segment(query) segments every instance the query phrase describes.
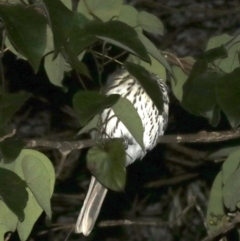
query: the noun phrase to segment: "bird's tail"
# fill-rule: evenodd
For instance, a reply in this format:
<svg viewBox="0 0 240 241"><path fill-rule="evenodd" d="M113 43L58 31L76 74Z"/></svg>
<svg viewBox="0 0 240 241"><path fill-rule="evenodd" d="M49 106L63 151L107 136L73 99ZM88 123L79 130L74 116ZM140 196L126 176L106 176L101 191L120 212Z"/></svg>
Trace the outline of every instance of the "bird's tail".
<svg viewBox="0 0 240 241"><path fill-rule="evenodd" d="M80 214L79 214L75 229L75 233L82 233L86 236L88 236L93 228L97 218L102 205L102 204L107 192L107 189L98 182L95 177L92 176L90 184L87 195L84 201Z"/></svg>

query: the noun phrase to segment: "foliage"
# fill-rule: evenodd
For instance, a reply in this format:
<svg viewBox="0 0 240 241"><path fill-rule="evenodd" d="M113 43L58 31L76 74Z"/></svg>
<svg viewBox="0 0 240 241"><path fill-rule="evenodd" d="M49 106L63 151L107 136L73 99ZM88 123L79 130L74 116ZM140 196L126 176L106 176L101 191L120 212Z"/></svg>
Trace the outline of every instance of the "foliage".
<svg viewBox="0 0 240 241"><path fill-rule="evenodd" d="M64 89L63 80L66 74L72 71L76 71L77 75L89 80L94 76L90 67L81 59L90 53L96 61L99 73L97 83L101 87L102 83L101 76L103 69L107 63L116 61L125 67L136 78L146 91L161 112L163 106L162 99L155 82L151 81L150 73L157 73L165 82L167 77L166 70L171 76L171 85L174 96L179 100L183 108L192 114L207 118L212 126L217 126L221 118L221 111L225 114L232 128L236 129L240 123L240 88L239 81L240 71L239 60L240 36L221 35L210 39L204 53L195 59L190 57L185 59L193 65L191 71L186 71L185 66L181 64L171 67L164 55L145 35L144 31L152 34L163 35L164 31L162 22L154 15L144 11L138 12L134 7L126 5L120 0L92 0L80 1L75 12L67 0L43 0L38 4L27 4L23 1L0 3L0 17L4 27L4 35L5 46L19 57L27 60L36 74L42 61L50 82L54 85ZM53 193L55 178L54 170L50 161L45 155L33 150L23 149L24 143L9 138L0 143L0 150L3 158L0 164L0 239L3 240L5 232L17 230L21 240L27 239L35 222L43 211L51 218L52 213L50 205L50 200ZM143 147L143 126L137 112L128 100L117 95L105 96L97 92L80 90L74 96L72 102L79 121L83 128L80 133L88 132L94 128L97 132L100 122L100 114L106 108L112 108L116 116L124 123L141 147ZM224 225L228 217L226 210L234 212L240 207L239 186L239 151L234 152L228 148L228 156L214 182L211 193L207 215L210 232L213 232ZM126 179L124 144L118 140L102 141L90 149L87 156L87 166L92 173L105 186L116 191L124 190ZM13 115L32 95L28 93L9 94L3 87L0 98L0 122L1 136L5 136L7 124ZM116 56L111 56L110 50L114 45L121 53ZM123 55L125 58L123 63L119 60Z"/></svg>

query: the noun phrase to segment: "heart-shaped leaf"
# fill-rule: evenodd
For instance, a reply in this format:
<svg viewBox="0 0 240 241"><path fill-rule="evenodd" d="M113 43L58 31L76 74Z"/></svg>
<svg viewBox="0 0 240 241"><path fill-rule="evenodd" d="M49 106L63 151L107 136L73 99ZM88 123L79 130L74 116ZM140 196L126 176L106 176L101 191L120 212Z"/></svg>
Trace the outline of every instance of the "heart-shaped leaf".
<svg viewBox="0 0 240 241"><path fill-rule="evenodd" d="M0 150L3 157L3 159L4 163L8 163L14 161L19 155L22 150L26 144L25 142L18 140L15 138L8 138L1 142L0 143Z"/></svg>
<svg viewBox="0 0 240 241"><path fill-rule="evenodd" d="M9 38L13 44L20 53L26 57L32 66L35 72L37 72L42 57L46 46L46 21L44 16L31 8L27 8L20 4L1 4L0 11L0 16L3 21Z"/></svg>
<svg viewBox="0 0 240 241"><path fill-rule="evenodd" d="M31 95L28 93L18 93L14 94L7 94L0 96L0 129L3 128L10 119L19 108L23 105L26 100L30 98Z"/></svg>
<svg viewBox="0 0 240 241"><path fill-rule="evenodd" d="M125 167L126 163L126 156L123 143L117 140L105 143L103 148L96 146L92 147L89 151L87 155L87 165L92 174L96 177L96 179L106 187L115 191L123 191L125 186L126 178L126 171Z"/></svg>
<svg viewBox="0 0 240 241"><path fill-rule="evenodd" d="M112 106L112 108L116 117L123 123L131 134L141 147L144 151L143 134L144 130L142 122L137 111L133 105L128 99L124 98L121 97L116 104Z"/></svg>
<svg viewBox="0 0 240 241"><path fill-rule="evenodd" d="M120 97L120 96L116 94L107 96L93 91L79 91L74 95L73 100L73 106L74 110L78 113L80 123L83 125L90 119L96 115L101 113L105 108L109 108L110 107L116 103Z"/></svg>
<svg viewBox="0 0 240 241"><path fill-rule="evenodd" d="M98 21L92 21L86 25L85 29L89 32L88 33L96 36L104 41L108 42L126 50L138 56L142 59L147 62L150 62L150 59L148 55L145 47L141 42L138 37L137 33L133 28L126 24L120 21L109 21L105 23L102 23ZM117 31L113 31L113 29L117 29Z"/></svg>
<svg viewBox="0 0 240 241"><path fill-rule="evenodd" d="M163 35L164 29L164 27L161 21L154 15L144 11L141 11L138 15L138 23L141 28L146 31L151 33L156 34Z"/></svg>
<svg viewBox="0 0 240 241"><path fill-rule="evenodd" d="M54 43L55 51L55 56L58 54L66 41L73 27L74 21L74 13L67 8L60 0L53 0L55 1L49 0L43 0L48 12L48 16L50 20L50 26L52 30Z"/></svg>
<svg viewBox="0 0 240 241"><path fill-rule="evenodd" d="M113 18L114 17L118 16L122 6L122 0L113 0L109 1L103 0L87 0L85 1L80 1L79 5L78 6L78 12L82 13L84 15L89 19L94 19L94 16L101 19L103 21L107 21Z"/></svg>
<svg viewBox="0 0 240 241"><path fill-rule="evenodd" d="M129 73L137 79L137 80L144 89L148 95L152 100L158 109L160 114L161 113L163 112L163 95L158 84L156 80L152 78L151 74L144 68L136 64L132 63L125 62L125 64L124 64Z"/></svg>
<svg viewBox="0 0 240 241"><path fill-rule="evenodd" d="M235 129L239 126L240 122L240 89L239 80L240 72L240 68L236 68L232 73L222 75L221 78L219 78L217 82L216 89L217 100L220 107L224 112L226 115L231 126Z"/></svg>
<svg viewBox="0 0 240 241"><path fill-rule="evenodd" d="M209 232L213 232L217 230L221 227L223 218L224 218L225 214L225 212L223 204L223 199L222 180L222 172L220 172L216 177L213 183L211 190L208 206L207 213L207 217L206 217L209 230L211 231Z"/></svg>
<svg viewBox="0 0 240 241"><path fill-rule="evenodd" d="M17 216L20 221L23 221L25 216L24 213L23 209L26 207L28 199L28 194L26 190L27 186L25 181L20 178L17 174L9 170L4 168L0 168L0 197L12 212Z"/></svg>

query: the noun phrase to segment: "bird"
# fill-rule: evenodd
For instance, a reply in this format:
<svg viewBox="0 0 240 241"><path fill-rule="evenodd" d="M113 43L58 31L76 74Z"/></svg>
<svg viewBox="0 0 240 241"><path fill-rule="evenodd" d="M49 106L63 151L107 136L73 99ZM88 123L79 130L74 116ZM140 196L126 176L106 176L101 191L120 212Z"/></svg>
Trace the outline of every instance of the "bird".
<svg viewBox="0 0 240 241"><path fill-rule="evenodd" d="M108 77L106 84L103 88L102 92L107 95L113 94L117 94L128 99L137 111L142 121L143 127L143 137L144 151L142 148L137 142L122 122L114 115L114 111L110 108L104 110L101 115L103 125L102 128L102 138L123 138L127 142L126 151L126 166L132 163L137 159L141 159L145 156L146 152L152 150L157 143L157 140L159 136L163 135L167 125L168 119L169 106L168 87L158 75L151 73L151 78L158 83L158 85L162 94L159 101L163 104L161 114L155 104L135 77L132 75L124 68L119 68ZM88 236L93 228L100 211L103 202L108 190L92 175L88 191L76 223L75 229L75 233L83 233L83 235Z"/></svg>

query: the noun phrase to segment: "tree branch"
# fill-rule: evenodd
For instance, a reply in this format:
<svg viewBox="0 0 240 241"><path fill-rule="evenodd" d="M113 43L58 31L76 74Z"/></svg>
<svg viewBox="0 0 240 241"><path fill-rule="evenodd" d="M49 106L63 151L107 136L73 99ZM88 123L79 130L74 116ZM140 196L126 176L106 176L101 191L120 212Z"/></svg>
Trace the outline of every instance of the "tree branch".
<svg viewBox="0 0 240 241"><path fill-rule="evenodd" d="M240 140L240 128L235 131L236 132L230 131L214 132L210 132L202 131L198 133L194 134L186 134L172 135L168 135L160 136L158 140L158 143L162 144L177 143L206 143L226 141L235 139L239 138ZM95 145L96 141L93 139L82 140L74 141L68 141L61 142L45 140L38 139L40 140L34 139L36 140L31 140L27 142L26 147L32 148L37 147L45 147L54 149L58 149L61 153L69 152L77 149L81 149L90 147L94 145ZM106 139L105 141L110 141L110 139Z"/></svg>
<svg viewBox="0 0 240 241"><path fill-rule="evenodd" d="M234 139L240 138L240 128L235 131L228 131L214 132L210 132L202 131L198 133L194 134L186 134L172 135L168 135L160 136L158 140L158 143L206 143L217 142L226 141Z"/></svg>

